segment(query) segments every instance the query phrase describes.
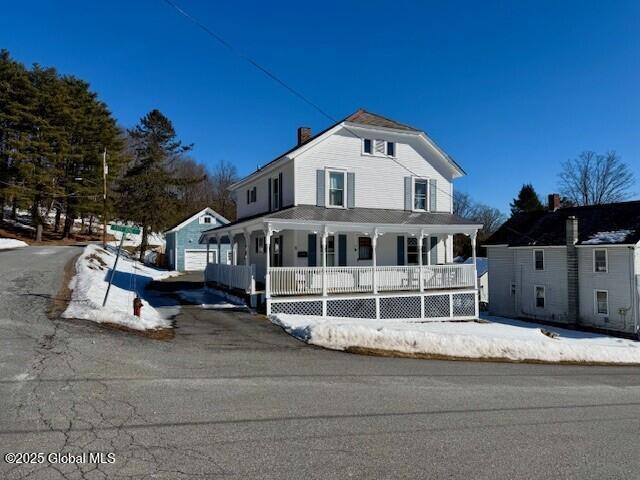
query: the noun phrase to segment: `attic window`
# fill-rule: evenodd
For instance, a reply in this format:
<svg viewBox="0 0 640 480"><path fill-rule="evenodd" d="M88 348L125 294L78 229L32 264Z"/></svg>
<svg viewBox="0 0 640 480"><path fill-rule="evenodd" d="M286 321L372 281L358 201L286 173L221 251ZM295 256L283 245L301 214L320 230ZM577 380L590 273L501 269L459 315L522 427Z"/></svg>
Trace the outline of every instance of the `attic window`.
<svg viewBox="0 0 640 480"><path fill-rule="evenodd" d="M396 150L395 146L395 142L388 141L380 139L372 139L364 138L362 142L362 153L366 155L385 156L395 157Z"/></svg>
<svg viewBox="0 0 640 480"><path fill-rule="evenodd" d="M210 216L203 216L202 219L202 223L205 224L211 224L212 222L212 217Z"/></svg>

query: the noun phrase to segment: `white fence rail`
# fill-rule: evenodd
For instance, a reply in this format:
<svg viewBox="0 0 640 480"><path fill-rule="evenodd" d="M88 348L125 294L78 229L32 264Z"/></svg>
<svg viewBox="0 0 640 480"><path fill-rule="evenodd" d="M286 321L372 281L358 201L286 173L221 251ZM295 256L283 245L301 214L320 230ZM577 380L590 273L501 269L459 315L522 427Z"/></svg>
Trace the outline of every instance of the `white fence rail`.
<svg viewBox="0 0 640 480"><path fill-rule="evenodd" d="M452 264L450 265L424 266L386 266L376 267L375 272L373 267L327 267L325 277L327 294L343 293L361 293L374 292L374 275L377 292L404 291L421 291L420 282L422 267L422 290L461 288L475 287L475 277L473 265L469 264ZM323 293L323 267L275 267L270 269L270 295L277 296L317 295Z"/></svg>
<svg viewBox="0 0 640 480"><path fill-rule="evenodd" d="M209 263L205 270L205 281L218 283L231 288L239 289L251 294L255 292L255 265L236 265Z"/></svg>

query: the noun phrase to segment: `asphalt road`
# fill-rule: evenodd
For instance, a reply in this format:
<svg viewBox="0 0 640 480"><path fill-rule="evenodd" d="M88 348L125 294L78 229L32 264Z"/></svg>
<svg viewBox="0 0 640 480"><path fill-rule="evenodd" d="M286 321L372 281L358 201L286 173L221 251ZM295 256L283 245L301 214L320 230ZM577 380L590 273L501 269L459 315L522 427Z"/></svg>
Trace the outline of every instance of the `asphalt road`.
<svg viewBox="0 0 640 480"><path fill-rule="evenodd" d="M184 307L177 319L178 330L174 340L160 341L114 331L80 321L49 320L45 312L51 297L59 289L64 263L80 251L73 247L39 247L0 253L0 443L2 452L114 452L116 463L98 465L41 464L14 466L0 461L0 479L68 479L299 478L596 479L640 478L638 442L640 431L640 378L636 368L590 367L428 361L357 356L303 345L257 316L241 312Z"/></svg>

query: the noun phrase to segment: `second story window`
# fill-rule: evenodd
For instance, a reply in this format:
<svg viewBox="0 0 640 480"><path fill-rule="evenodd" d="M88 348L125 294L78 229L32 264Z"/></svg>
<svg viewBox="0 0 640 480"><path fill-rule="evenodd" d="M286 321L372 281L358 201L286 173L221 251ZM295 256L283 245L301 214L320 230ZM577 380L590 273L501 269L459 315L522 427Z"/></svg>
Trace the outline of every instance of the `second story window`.
<svg viewBox="0 0 640 480"><path fill-rule="evenodd" d="M543 271L544 269L544 251L542 250L534 250L534 269L537 271Z"/></svg>
<svg viewBox="0 0 640 480"><path fill-rule="evenodd" d="M345 207L345 172L329 171L329 206L334 207Z"/></svg>
<svg viewBox="0 0 640 480"><path fill-rule="evenodd" d="M414 210L427 210L427 191L428 181L425 179L414 179Z"/></svg>
<svg viewBox="0 0 640 480"><path fill-rule="evenodd" d="M396 146L395 142L388 141L380 139L374 139L362 138L362 153L366 155L384 156L395 157L396 153Z"/></svg>
<svg viewBox="0 0 640 480"><path fill-rule="evenodd" d="M368 154L372 154L373 153L372 144L372 140L370 139L363 139L363 149L364 153Z"/></svg>
<svg viewBox="0 0 640 480"><path fill-rule="evenodd" d="M257 190L255 186L254 187L248 190L247 191L247 204L254 203L257 201Z"/></svg>
<svg viewBox="0 0 640 480"><path fill-rule="evenodd" d="M394 157L395 155L395 143L393 142L387 142L386 145L386 154L389 156Z"/></svg>
<svg viewBox="0 0 640 480"><path fill-rule="evenodd" d="M607 251L604 249L594 249L594 272L599 273L606 273L608 269L607 260Z"/></svg>
<svg viewBox="0 0 640 480"><path fill-rule="evenodd" d="M272 200L273 204L273 209L277 211L280 207L280 191L279 178L277 177L273 179L273 190L272 194L273 198Z"/></svg>

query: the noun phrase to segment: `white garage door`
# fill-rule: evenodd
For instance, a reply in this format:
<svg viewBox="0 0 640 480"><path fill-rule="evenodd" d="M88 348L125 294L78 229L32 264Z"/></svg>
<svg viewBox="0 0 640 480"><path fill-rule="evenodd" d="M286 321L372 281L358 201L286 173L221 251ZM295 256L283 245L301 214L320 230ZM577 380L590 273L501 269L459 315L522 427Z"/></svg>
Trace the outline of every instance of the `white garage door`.
<svg viewBox="0 0 640 480"><path fill-rule="evenodd" d="M185 250L185 271L204 271L206 266L206 250ZM211 257L213 256L211 251L210 256Z"/></svg>

